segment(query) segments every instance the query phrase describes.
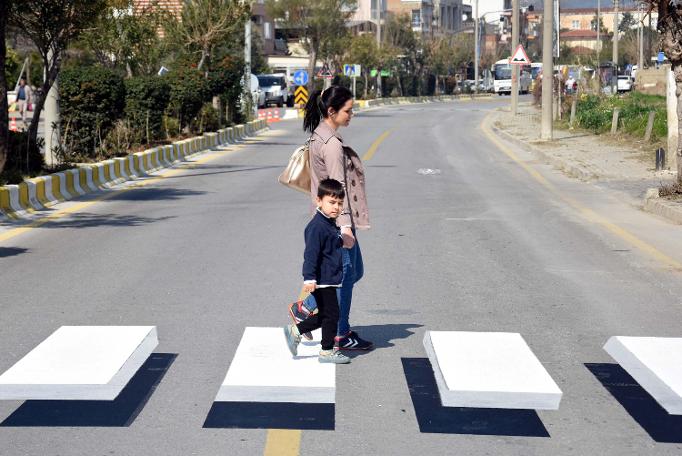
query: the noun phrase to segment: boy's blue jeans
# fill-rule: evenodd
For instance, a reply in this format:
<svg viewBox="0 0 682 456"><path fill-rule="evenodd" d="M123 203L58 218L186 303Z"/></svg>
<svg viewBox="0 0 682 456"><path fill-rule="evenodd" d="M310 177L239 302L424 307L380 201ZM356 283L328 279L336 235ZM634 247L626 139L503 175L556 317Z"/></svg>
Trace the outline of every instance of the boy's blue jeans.
<svg viewBox="0 0 682 456"><path fill-rule="evenodd" d="M343 272L343 277L341 287L337 289L337 295L339 306L339 316L337 334L339 336L345 336L350 330L349 316L351 305L354 284L360 280L364 274L364 266L361 252L357 237L354 246L350 249L342 248ZM305 300L304 304L311 312L317 307L312 293Z"/></svg>

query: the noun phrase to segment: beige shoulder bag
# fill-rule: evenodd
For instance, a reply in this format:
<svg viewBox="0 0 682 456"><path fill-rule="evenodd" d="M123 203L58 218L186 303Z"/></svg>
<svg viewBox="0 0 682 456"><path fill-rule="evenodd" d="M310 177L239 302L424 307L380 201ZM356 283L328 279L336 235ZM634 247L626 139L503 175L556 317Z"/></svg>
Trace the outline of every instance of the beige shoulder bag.
<svg viewBox="0 0 682 456"><path fill-rule="evenodd" d="M310 195L311 183L311 175L309 153L311 138L306 143L295 150L283 172L279 176L278 181L282 184L288 187L305 193Z"/></svg>

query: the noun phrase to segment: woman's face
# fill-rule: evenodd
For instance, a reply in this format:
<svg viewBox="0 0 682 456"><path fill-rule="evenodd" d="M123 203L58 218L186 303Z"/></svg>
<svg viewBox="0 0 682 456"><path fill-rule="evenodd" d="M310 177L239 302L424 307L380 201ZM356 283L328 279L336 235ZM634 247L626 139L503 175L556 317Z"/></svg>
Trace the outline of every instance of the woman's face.
<svg viewBox="0 0 682 456"><path fill-rule="evenodd" d="M340 110L335 112L331 113L331 118L337 128L341 126L348 126L353 115L353 99L351 98L342 106Z"/></svg>

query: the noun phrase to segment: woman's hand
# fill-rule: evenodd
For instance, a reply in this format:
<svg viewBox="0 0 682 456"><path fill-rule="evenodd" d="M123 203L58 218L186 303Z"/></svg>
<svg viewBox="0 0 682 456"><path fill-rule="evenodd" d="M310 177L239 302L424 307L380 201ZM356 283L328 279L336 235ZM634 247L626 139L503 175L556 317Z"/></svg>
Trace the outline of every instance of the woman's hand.
<svg viewBox="0 0 682 456"><path fill-rule="evenodd" d="M353 247L355 243L355 238L352 231L350 227L345 227L341 228L341 235L343 243L343 247L347 249L349 249Z"/></svg>
<svg viewBox="0 0 682 456"><path fill-rule="evenodd" d="M315 291L316 287L316 283L304 283L303 286L303 291L306 293L311 293Z"/></svg>

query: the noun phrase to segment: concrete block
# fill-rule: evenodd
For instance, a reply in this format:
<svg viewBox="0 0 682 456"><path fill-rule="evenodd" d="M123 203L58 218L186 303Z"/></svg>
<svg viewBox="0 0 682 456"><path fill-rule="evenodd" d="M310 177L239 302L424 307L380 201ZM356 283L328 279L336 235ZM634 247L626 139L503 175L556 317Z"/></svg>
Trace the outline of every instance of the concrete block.
<svg viewBox="0 0 682 456"><path fill-rule="evenodd" d="M562 392L518 333L438 331L427 331L424 338L424 346L432 365L441 400L442 406L457 407L521 409L542 409L553 410L558 409Z"/></svg>
<svg viewBox="0 0 682 456"><path fill-rule="evenodd" d="M335 366L331 364L322 364L318 362L320 331L313 333L314 341L303 341L299 346L298 357L292 357L287 347L282 328L246 327L244 333L228 371L215 400L217 402L284 402L307 403L335 403Z"/></svg>
<svg viewBox="0 0 682 456"><path fill-rule="evenodd" d="M152 326L62 326L4 373L0 377L0 400L114 400L129 381L150 355L158 343L156 327Z"/></svg>
<svg viewBox="0 0 682 456"><path fill-rule="evenodd" d="M609 339L603 349L616 360L621 367L626 371L671 415L682 415L682 338L648 337L634 337L614 336Z"/></svg>

